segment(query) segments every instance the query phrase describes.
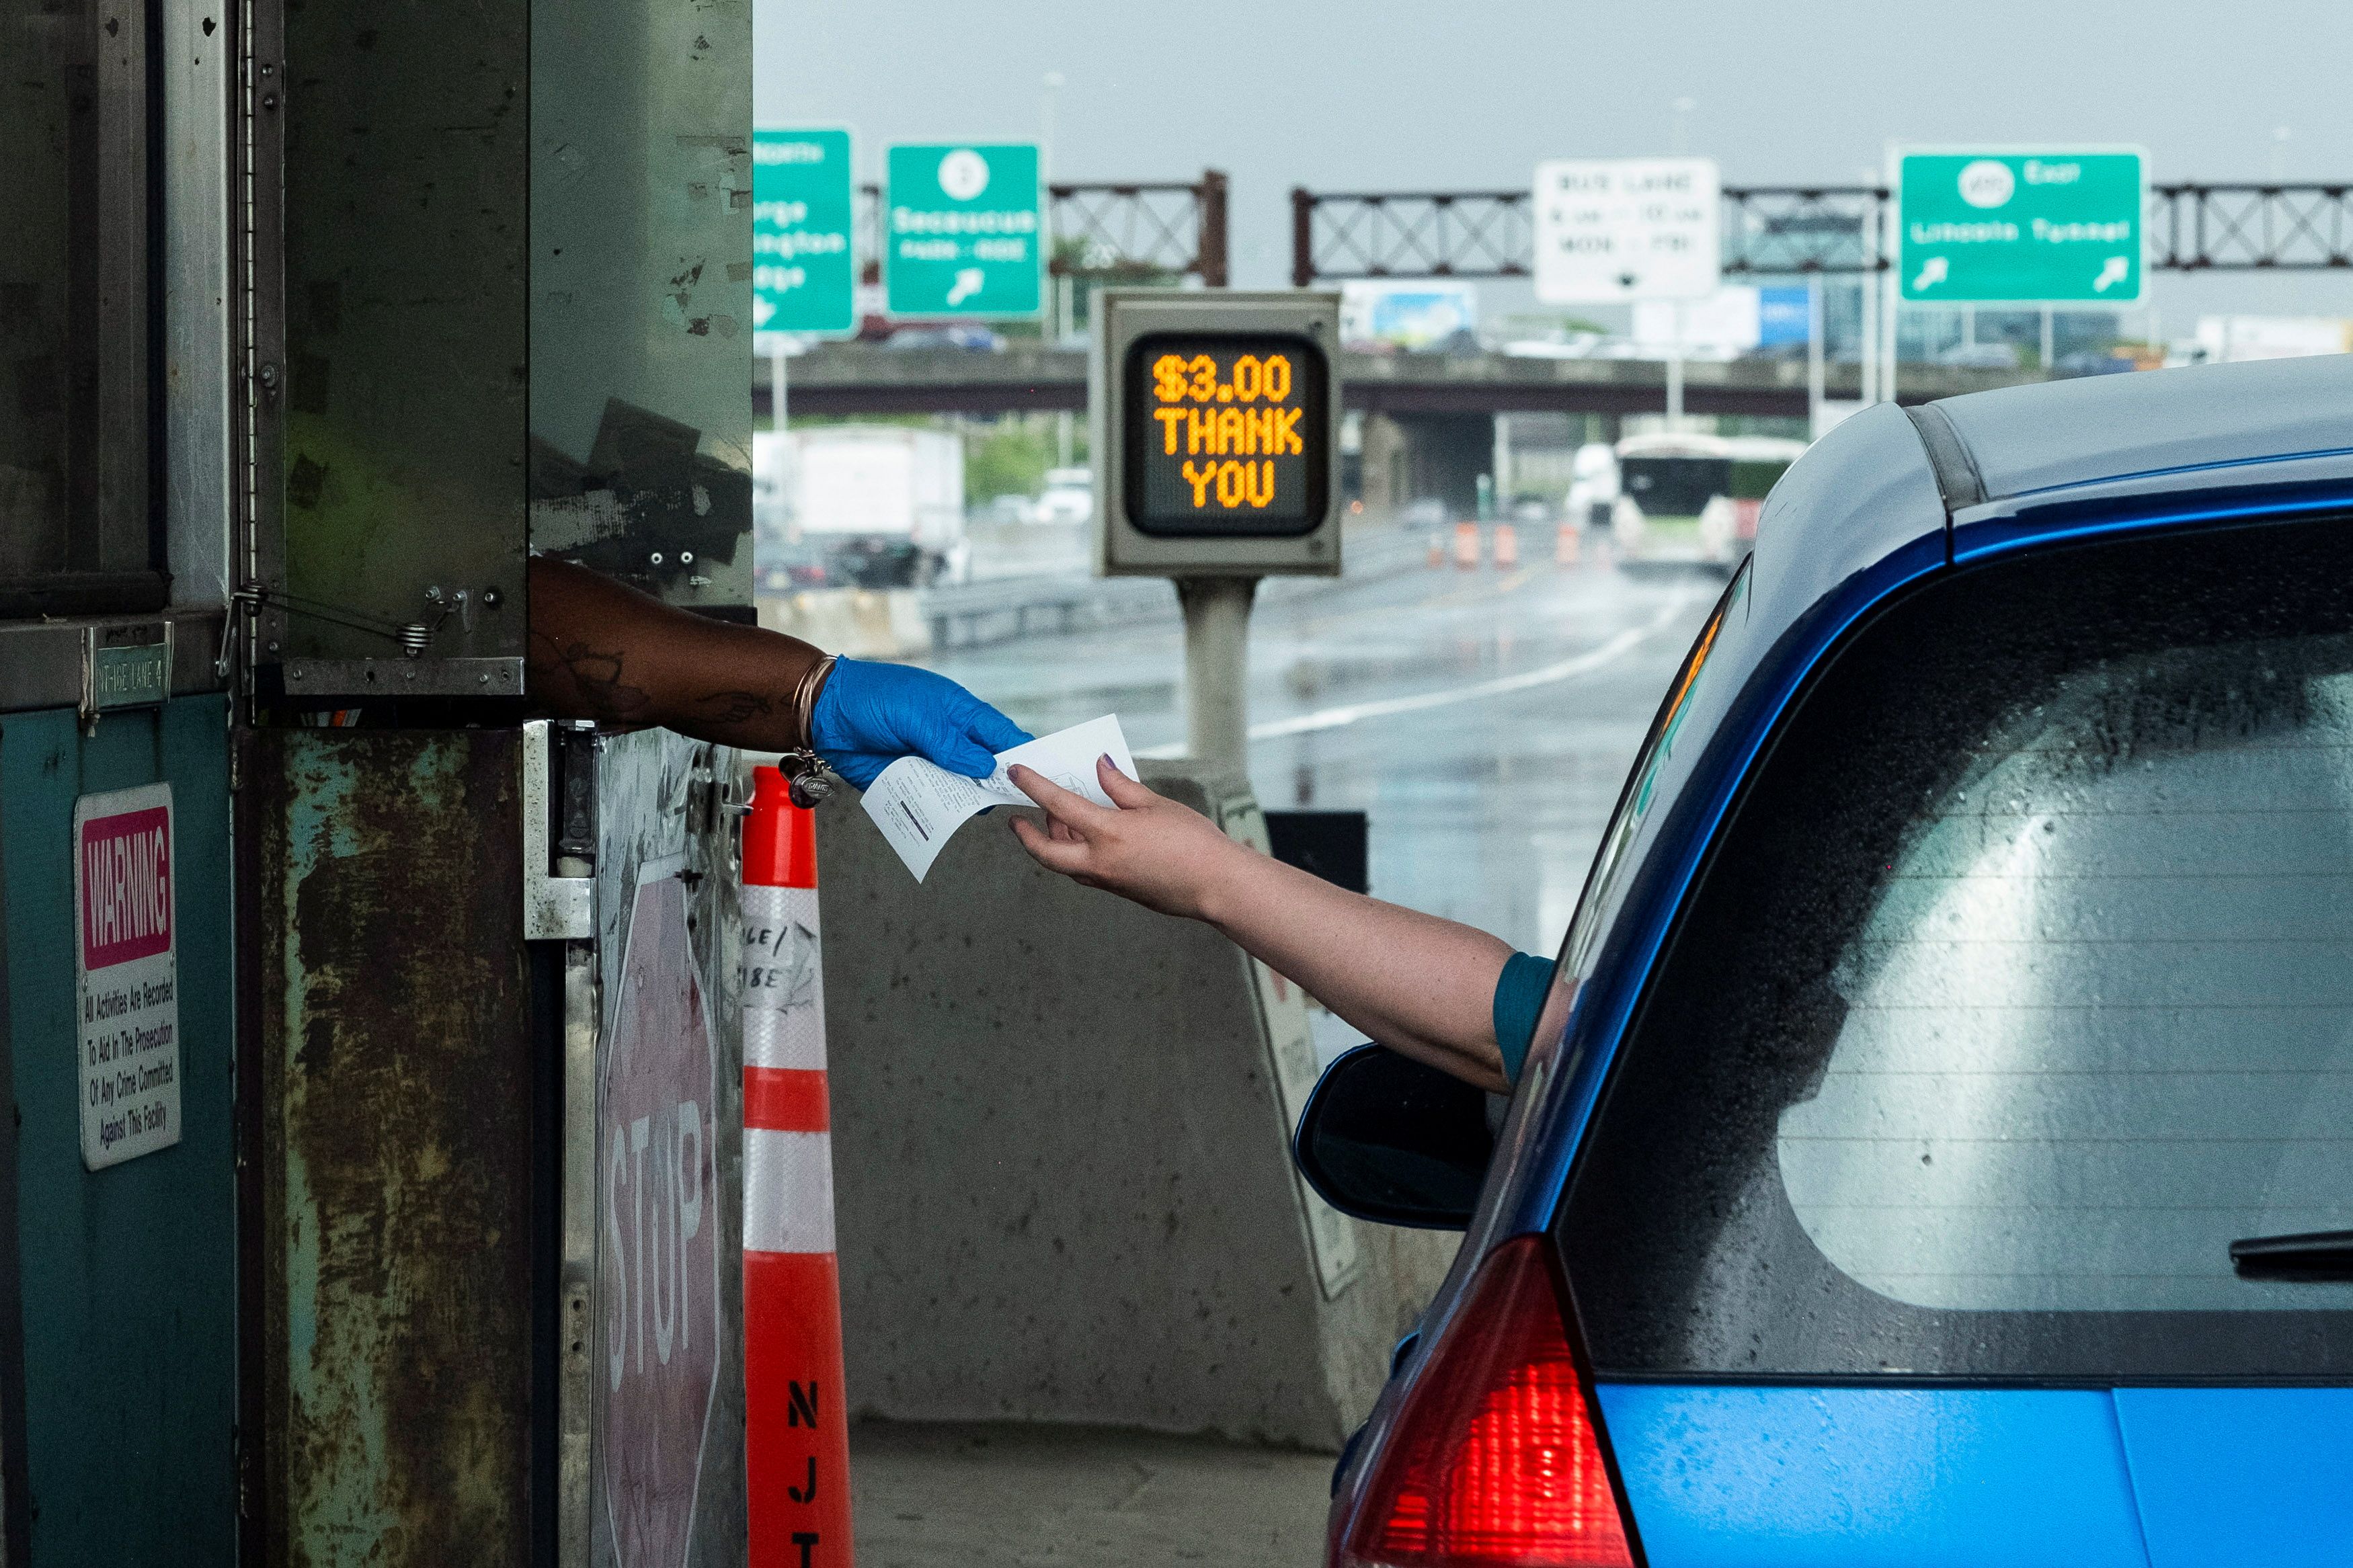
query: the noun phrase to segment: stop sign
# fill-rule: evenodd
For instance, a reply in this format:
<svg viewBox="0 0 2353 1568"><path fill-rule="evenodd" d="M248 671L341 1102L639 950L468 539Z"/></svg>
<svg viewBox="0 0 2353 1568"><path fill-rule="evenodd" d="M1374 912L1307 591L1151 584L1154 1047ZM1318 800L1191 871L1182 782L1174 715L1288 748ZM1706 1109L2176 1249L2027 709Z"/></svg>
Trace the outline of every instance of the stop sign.
<svg viewBox="0 0 2353 1568"><path fill-rule="evenodd" d="M601 1436L605 1503L617 1561L625 1568L677 1568L687 1561L703 1447L720 1360L714 1157L715 1061L686 923L687 890L675 870L639 880L630 918L601 1095L598 1295L599 1366L605 1381Z"/></svg>

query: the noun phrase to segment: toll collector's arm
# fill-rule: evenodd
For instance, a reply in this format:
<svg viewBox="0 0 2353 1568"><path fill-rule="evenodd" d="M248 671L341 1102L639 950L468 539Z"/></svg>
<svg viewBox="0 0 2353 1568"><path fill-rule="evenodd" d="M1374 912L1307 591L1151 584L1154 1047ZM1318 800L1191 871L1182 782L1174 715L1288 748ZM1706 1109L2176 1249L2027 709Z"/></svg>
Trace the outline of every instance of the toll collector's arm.
<svg viewBox="0 0 2353 1568"><path fill-rule="evenodd" d="M1103 787L1121 809L1103 808L1017 764L1009 777L1047 812L1048 827L1017 817L1011 828L1036 860L1088 886L1108 889L1158 911L1205 921L1298 984L1377 1042L1496 1093L1509 1089L1493 1022L1493 997L1512 949L1500 940L1469 927L1351 892L1232 840L1208 819L1119 773L1104 758L1096 766Z"/></svg>
<svg viewBox="0 0 2353 1568"><path fill-rule="evenodd" d="M536 555L529 563L530 623L528 673L533 698L550 712L612 723L660 725L697 739L757 751L789 752L808 744L850 784L862 789L892 760L916 754L967 777L985 777L994 767L993 754L1031 737L954 681L914 668L838 658L812 693L806 689L826 655L807 643L760 628L723 624L670 605L576 564ZM815 708L803 724L802 701Z"/></svg>

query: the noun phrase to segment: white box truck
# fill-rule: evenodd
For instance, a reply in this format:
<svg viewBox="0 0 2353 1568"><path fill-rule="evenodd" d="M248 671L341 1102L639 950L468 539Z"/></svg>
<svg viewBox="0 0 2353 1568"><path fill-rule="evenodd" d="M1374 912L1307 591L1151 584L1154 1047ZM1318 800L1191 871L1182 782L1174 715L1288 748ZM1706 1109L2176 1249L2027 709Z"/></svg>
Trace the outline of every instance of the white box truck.
<svg viewBox="0 0 2353 1568"><path fill-rule="evenodd" d="M965 570L963 454L961 438L948 432L904 426L844 425L792 429L768 447L776 464L773 493L780 504L775 526L790 555L806 555L828 584L894 588L961 579Z"/></svg>

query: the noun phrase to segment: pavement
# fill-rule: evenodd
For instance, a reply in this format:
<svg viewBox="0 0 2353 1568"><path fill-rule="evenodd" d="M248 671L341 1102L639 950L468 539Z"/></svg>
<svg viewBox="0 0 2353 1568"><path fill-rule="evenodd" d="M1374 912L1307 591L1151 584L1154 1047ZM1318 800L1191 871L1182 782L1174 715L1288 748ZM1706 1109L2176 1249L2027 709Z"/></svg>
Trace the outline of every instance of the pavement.
<svg viewBox="0 0 2353 1568"><path fill-rule="evenodd" d="M1198 1438L1095 1428L1002 1425L865 1424L851 1429L854 1550L861 1568L1162 1568L1184 1563L1213 1563L1220 1568L1314 1568L1322 1562L1332 1457L1245 1447Z"/></svg>

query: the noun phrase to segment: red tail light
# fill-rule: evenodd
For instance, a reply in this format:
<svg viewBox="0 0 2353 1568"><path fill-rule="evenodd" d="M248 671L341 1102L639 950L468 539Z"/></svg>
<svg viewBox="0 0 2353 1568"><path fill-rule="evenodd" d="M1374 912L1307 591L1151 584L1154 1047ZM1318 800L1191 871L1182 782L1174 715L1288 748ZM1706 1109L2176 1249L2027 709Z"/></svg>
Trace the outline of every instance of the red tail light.
<svg viewBox="0 0 2353 1568"><path fill-rule="evenodd" d="M1337 1568L1441 1568L1489 1564L1511 1568L1632 1568L1635 1559L1599 1446L1591 1407L1567 1338L1564 1311L1537 1237L1523 1237L1498 1247L1482 1266L1453 1322L1421 1371L1381 1455L1336 1557Z"/></svg>

